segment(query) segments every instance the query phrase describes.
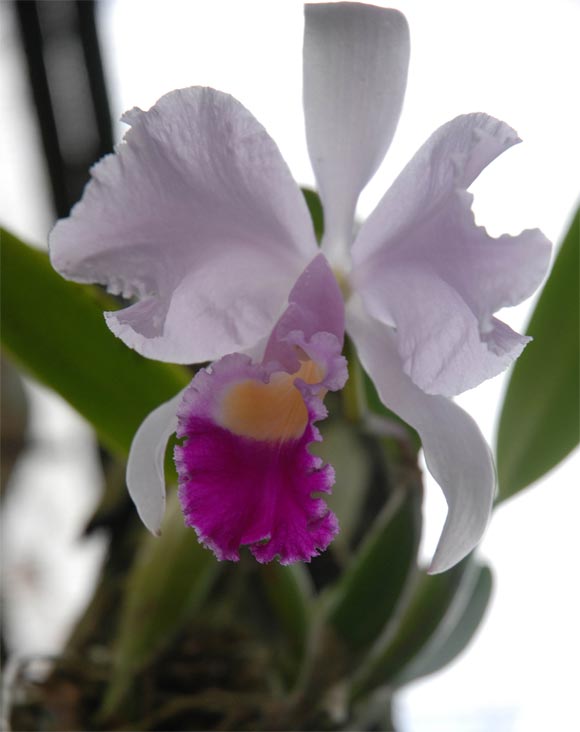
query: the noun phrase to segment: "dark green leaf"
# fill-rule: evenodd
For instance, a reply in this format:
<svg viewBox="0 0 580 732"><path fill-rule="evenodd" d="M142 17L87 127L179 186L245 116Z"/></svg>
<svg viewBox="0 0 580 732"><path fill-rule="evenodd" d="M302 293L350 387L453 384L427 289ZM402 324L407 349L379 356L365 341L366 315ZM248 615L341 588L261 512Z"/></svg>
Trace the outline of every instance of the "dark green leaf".
<svg viewBox="0 0 580 732"><path fill-rule="evenodd" d="M59 393L95 427L100 437L109 448L121 454L127 454L133 436L142 420L152 409L173 396L188 382L190 376L186 369L144 359L114 336L106 326L102 310L115 308L115 303L96 288L66 282L52 268L46 255L23 244L7 232L1 231L2 257L1 332L3 348L33 376Z"/></svg>
<svg viewBox="0 0 580 732"><path fill-rule="evenodd" d="M390 684L433 638L446 619L465 578L466 571L471 565L472 558L468 557L445 573L434 575L423 575L404 610L398 628L390 637L386 638L384 647L375 651L369 661L360 671L353 685L353 696L357 698L383 685Z"/></svg>
<svg viewBox="0 0 580 732"><path fill-rule="evenodd" d="M138 553L128 578L121 611L119 628L114 650L114 668L108 692L103 705L103 716L111 714L122 700L130 685L134 674L174 639L187 620L193 616L205 600L220 567L212 553L200 545L193 530L185 526L175 491L170 498L161 537L147 536Z"/></svg>
<svg viewBox="0 0 580 732"><path fill-rule="evenodd" d="M337 517L340 525L340 532L333 541L332 551L343 565L349 558L354 536L359 525L371 474L372 460L357 431L352 424L337 415L319 424L323 438L322 442L316 443L311 448L312 452L321 457L324 462L333 466L336 478L332 493L327 499L327 504Z"/></svg>
<svg viewBox="0 0 580 732"><path fill-rule="evenodd" d="M311 216L316 237L320 243L324 230L324 217L322 205L318 193L312 189L302 188L302 192L306 201Z"/></svg>
<svg viewBox="0 0 580 732"><path fill-rule="evenodd" d="M259 567L260 576L271 608L278 620L297 657L301 658L305 650L312 613L312 604L313 589L309 575L303 564L284 566L275 561Z"/></svg>
<svg viewBox="0 0 580 732"><path fill-rule="evenodd" d="M579 291L580 211L578 211L557 256L553 269L531 319L527 332L534 338L515 365L504 401L499 425L497 445L497 459L500 501L513 495L539 478L556 465L577 445L580 439Z"/></svg>
<svg viewBox="0 0 580 732"><path fill-rule="evenodd" d="M453 661L469 644L480 624L490 601L492 589L492 574L488 567L478 567L471 582L466 582L465 591L458 592L447 617L441 624L431 643L415 657L416 658L393 679L396 686L401 686L421 677L437 672Z"/></svg>
<svg viewBox="0 0 580 732"><path fill-rule="evenodd" d="M352 653L358 654L367 650L388 624L399 604L410 577L414 573L421 526L421 493L419 485L405 487L393 495L336 587L328 613L327 623L341 643Z"/></svg>

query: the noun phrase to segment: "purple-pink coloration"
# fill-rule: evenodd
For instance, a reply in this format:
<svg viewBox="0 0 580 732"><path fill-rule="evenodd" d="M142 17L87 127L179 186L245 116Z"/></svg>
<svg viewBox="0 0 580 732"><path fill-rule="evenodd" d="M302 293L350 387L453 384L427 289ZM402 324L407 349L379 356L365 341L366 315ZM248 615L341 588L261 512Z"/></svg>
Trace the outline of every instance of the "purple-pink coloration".
<svg viewBox="0 0 580 732"><path fill-rule="evenodd" d="M282 564L309 560L327 547L338 530L338 522L321 497L314 498L313 493L329 493L334 481L334 471L307 450L311 442L321 439L314 422L327 414L321 400L314 397L308 398L308 424L301 438L282 441L260 441L235 434L217 424L215 417L224 388L245 377L267 383L270 375L265 367L251 363L249 358L236 354L225 357L212 366L211 374L204 370L198 374L186 391L178 413L178 437L185 438L184 444L175 448L175 459L179 475L179 496L187 524L194 527L201 541L213 550L219 560L239 560L239 546L248 545L259 562L269 562L277 556Z"/></svg>
<svg viewBox="0 0 580 732"><path fill-rule="evenodd" d="M295 344L287 343L288 335L294 331L301 331L305 339L310 339L314 334L324 332L334 335L339 341L341 349L343 343L345 326L344 303L339 287L324 255L318 254L299 277L288 297L288 306L274 327L267 344L263 359L265 363L276 360L288 370L296 370Z"/></svg>

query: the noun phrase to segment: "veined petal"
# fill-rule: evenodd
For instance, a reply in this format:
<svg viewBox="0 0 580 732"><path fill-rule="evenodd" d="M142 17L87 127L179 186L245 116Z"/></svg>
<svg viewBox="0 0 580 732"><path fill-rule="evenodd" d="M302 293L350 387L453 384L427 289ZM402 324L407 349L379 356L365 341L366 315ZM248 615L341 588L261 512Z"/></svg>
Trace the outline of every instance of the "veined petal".
<svg viewBox="0 0 580 732"><path fill-rule="evenodd" d="M90 183L68 219L60 220L50 236L51 263L64 277L82 282L98 282L126 297L136 297L139 302L107 316L108 326L131 347L146 356L160 360L185 363L213 360L229 352L247 348L268 334L282 311L293 282L318 250L306 204L274 142L252 115L231 96L206 88L188 88L166 94L147 113L135 108L123 118L131 127L117 151L94 166Z"/></svg>
<svg viewBox="0 0 580 732"><path fill-rule="evenodd" d="M305 5L304 70L304 102L308 147L324 208L325 226L323 249L334 265L342 265L351 241L355 209L359 194L381 163L393 137L403 103L409 58L409 33L406 20L400 12L356 3Z"/></svg>
<svg viewBox="0 0 580 732"><path fill-rule="evenodd" d="M484 323L479 320L459 293L435 272L421 267L394 265L384 271L383 276L369 281L361 292L367 311L387 326L392 323L396 329L392 334L405 372L425 393L452 396L477 385L507 368L520 354L530 338L516 333L497 319L488 317Z"/></svg>
<svg viewBox="0 0 580 732"><path fill-rule="evenodd" d="M550 256L550 244L539 230L528 230L517 236L490 237L483 227L476 226L471 208L472 196L465 190L485 166L504 150L519 141L514 131L505 124L483 114L461 116L440 128L424 145L395 182L361 230L353 248L352 286L360 295L368 312L381 321L396 326L398 348L407 374L425 391L449 396L474 386L502 371L519 355L528 339L513 332L492 315L502 307L515 305L532 294L546 273Z"/></svg>
<svg viewBox="0 0 580 732"><path fill-rule="evenodd" d="M309 453L308 444L321 438L313 423L326 414L320 397L298 389L293 379L301 377L313 385L321 379L316 365L308 361L294 377L284 372L272 372L241 354L233 354L224 358L197 374L185 393L180 407L178 437L186 439L174 452L180 480L179 495L187 523L195 529L200 539L221 560L239 560L239 547L247 544L258 561L266 562L278 557L282 564L309 560L327 547L338 530L337 521L322 499L312 494L329 491L335 479L331 468Z"/></svg>
<svg viewBox="0 0 580 732"><path fill-rule="evenodd" d="M459 189L467 189L485 167L503 152L520 141L515 131L506 124L485 114L478 113L459 116L437 129L417 152L382 198L377 207L361 228L356 241L353 245L353 261L358 267L368 260L375 254L382 254L391 249L409 249L407 237L410 228L430 221L447 202L450 194Z"/></svg>
<svg viewBox="0 0 580 732"><path fill-rule="evenodd" d="M445 397L428 395L419 389L403 371L392 329L364 315L353 304L347 311L347 328L356 345L361 363L373 380L383 403L418 431L421 439L428 469L442 489L448 505L448 516L430 568L431 573L442 572L456 564L474 548L481 538L489 520L495 489L495 474L491 453L477 426L470 416Z"/></svg>
<svg viewBox="0 0 580 732"><path fill-rule="evenodd" d="M183 397L183 392L179 392L175 397L153 410L143 421L133 439L129 455L126 472L126 480L129 493L145 526L154 534L159 534L162 520L165 511L166 497L164 471L165 452L169 438L177 429L177 408Z"/></svg>

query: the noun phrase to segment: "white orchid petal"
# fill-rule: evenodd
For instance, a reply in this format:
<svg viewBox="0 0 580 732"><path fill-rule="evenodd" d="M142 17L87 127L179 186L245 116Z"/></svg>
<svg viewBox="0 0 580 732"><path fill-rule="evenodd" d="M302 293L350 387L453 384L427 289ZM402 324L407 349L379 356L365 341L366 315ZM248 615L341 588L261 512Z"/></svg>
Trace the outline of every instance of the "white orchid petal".
<svg viewBox="0 0 580 732"><path fill-rule="evenodd" d="M129 493L145 526L154 534L158 535L165 510L166 500L164 469L165 452L169 438L177 429L177 411L183 392L179 392L175 397L153 410L141 424L133 439L127 465L126 480Z"/></svg>
<svg viewBox="0 0 580 732"><path fill-rule="evenodd" d="M429 571L433 573L442 572L456 564L474 548L482 537L490 516L495 490L495 473L490 450L476 424L471 417L446 397L426 395L404 373L391 328L373 319L351 305L347 312L348 330L356 345L361 363L373 380L383 403L418 431L421 439L428 469L442 489L448 505L448 516Z"/></svg>
<svg viewBox="0 0 580 732"><path fill-rule="evenodd" d="M308 147L324 208L325 230L323 249L334 265L350 245L356 204L359 194L381 163L393 137L403 103L409 58L409 30L404 16L397 11L354 3L305 5L304 72L304 102Z"/></svg>
<svg viewBox="0 0 580 732"><path fill-rule="evenodd" d="M50 250L53 266L67 278L82 282L101 282L113 292L140 299L135 305L108 315L108 326L131 347L149 357L172 362L190 363L211 360L229 352L249 347L268 333L279 315L294 281L318 250L306 204L274 142L252 115L231 96L208 88L188 88L166 94L147 112L132 110L124 119L132 126L114 155L107 156L92 169L92 180L68 219L60 220L50 236Z"/></svg>
<svg viewBox="0 0 580 732"><path fill-rule="evenodd" d="M500 308L517 304L532 294L546 273L550 256L550 244L539 230L524 231L518 236L490 237L483 227L476 226L471 207L472 197L465 189L492 159L519 140L514 131L505 124L483 114L461 116L440 128L419 151L392 186L361 230L353 248L354 271L352 282L369 312L379 320L396 326L398 347L407 374L425 391L450 396L472 387L504 370L521 352L528 339L520 336L492 317Z"/></svg>
<svg viewBox="0 0 580 732"><path fill-rule="evenodd" d="M475 386L504 370L518 357L530 338L517 334L495 318L487 317L484 327L467 303L455 289L434 271L418 266L393 266L385 269L381 278L375 278L360 291L369 313L386 324L393 324L396 328L395 340L405 373L426 393L452 396Z"/></svg>

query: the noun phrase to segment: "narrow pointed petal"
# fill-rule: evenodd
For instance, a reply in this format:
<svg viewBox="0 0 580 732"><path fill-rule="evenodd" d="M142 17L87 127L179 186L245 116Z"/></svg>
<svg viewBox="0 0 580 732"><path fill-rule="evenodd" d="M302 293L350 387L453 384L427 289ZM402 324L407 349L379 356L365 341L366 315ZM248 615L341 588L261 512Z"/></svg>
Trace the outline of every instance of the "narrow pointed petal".
<svg viewBox="0 0 580 732"><path fill-rule="evenodd" d="M373 380L383 403L418 431L421 439L428 469L442 489L448 505L448 516L430 568L431 573L442 572L456 564L474 548L481 539L490 517L495 489L495 473L490 450L472 418L447 398L425 394L404 373L392 329L366 316L352 306L347 313L347 328L355 343L362 364Z"/></svg>
<svg viewBox="0 0 580 732"><path fill-rule="evenodd" d="M329 492L334 481L333 470L308 452L309 443L321 439L313 422L325 416L325 410L320 399L298 389L290 375L279 372L275 374L241 354L232 354L213 364L210 370L200 371L186 391L180 406L178 437L185 438L184 443L176 447L175 458L179 476L179 496L187 523L195 529L201 541L221 560L238 560L240 546L247 545L258 560L265 563L277 557L282 564L309 560L327 547L338 529L337 521L322 499L314 494Z"/></svg>
<svg viewBox="0 0 580 732"><path fill-rule="evenodd" d="M511 331L492 316L500 308L517 304L532 294L545 276L550 259L550 244L539 230L527 230L516 236L490 237L484 228L476 225L471 209L472 197L466 190L485 166L506 149L519 141L514 131L505 124L482 113L459 117L440 128L419 151L392 186L361 230L353 248L353 287L360 295L368 312L381 321L396 326L398 347L406 373L425 391L450 396L472 387L501 372L520 354L528 339Z"/></svg>
<svg viewBox="0 0 580 732"><path fill-rule="evenodd" d="M405 91L409 58L409 33L406 20L400 12L356 3L305 5L304 70L304 102L308 147L324 208L325 226L323 248L333 264L342 264L351 241L355 209L359 194L381 163L393 137L401 110Z"/></svg>
<svg viewBox="0 0 580 732"><path fill-rule="evenodd" d="M147 113L135 108L123 118L131 127L117 151L94 166L90 183L69 218L59 221L49 238L52 264L64 276L75 281L104 283L111 291L139 301L124 309L107 315L108 326L131 347L148 357L185 364L215 359L228 352L245 349L267 335L281 313L293 283L318 250L306 204L274 142L252 115L231 96L206 88L188 88L166 94Z"/></svg>
<svg viewBox="0 0 580 732"><path fill-rule="evenodd" d="M131 446L126 471L126 480L129 493L145 526L154 534L158 535L165 510L166 500L164 469L165 452L169 438L177 429L177 409L184 392L180 392L174 398L158 407L147 416L136 433Z"/></svg>

